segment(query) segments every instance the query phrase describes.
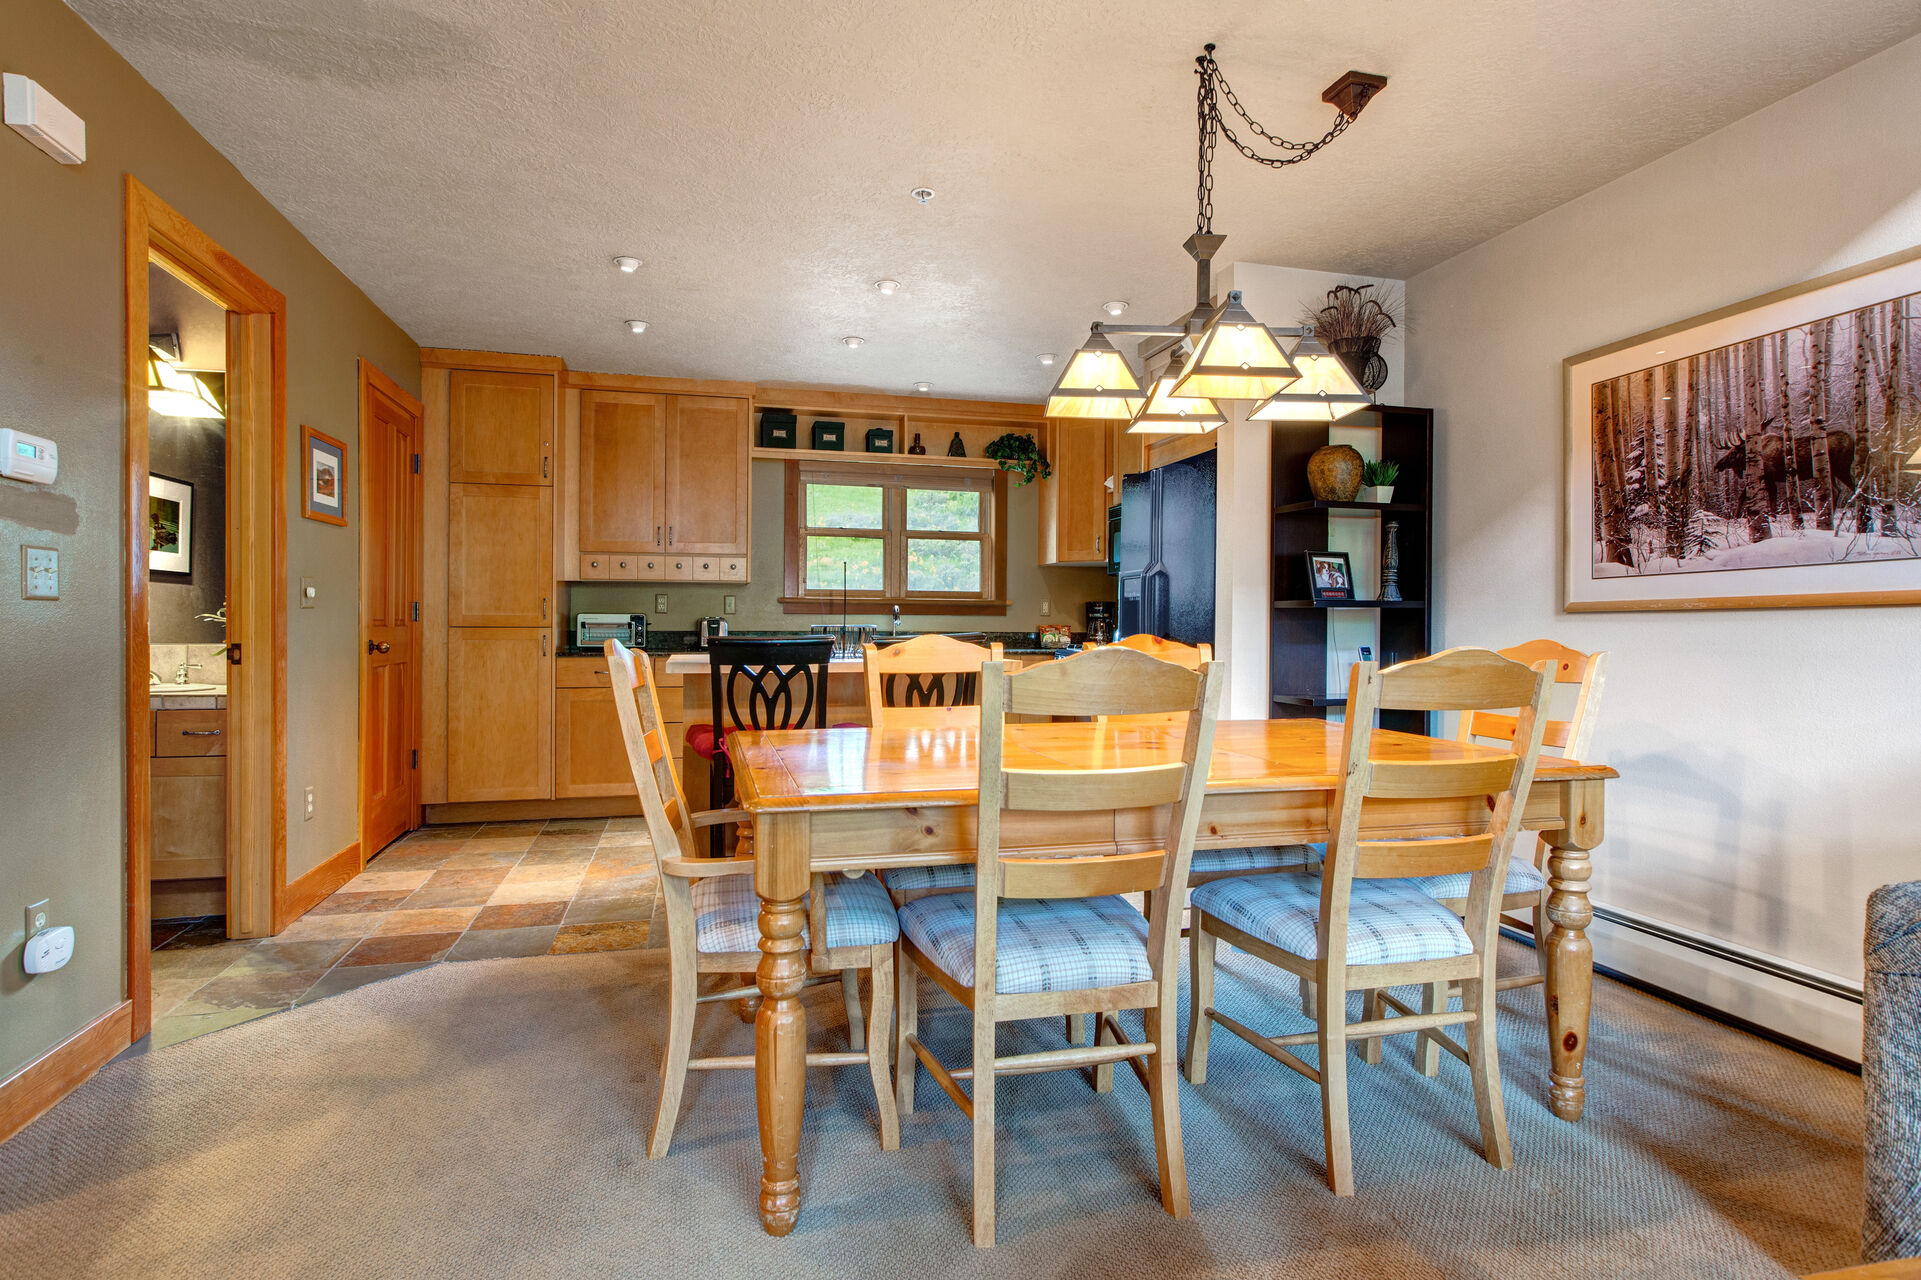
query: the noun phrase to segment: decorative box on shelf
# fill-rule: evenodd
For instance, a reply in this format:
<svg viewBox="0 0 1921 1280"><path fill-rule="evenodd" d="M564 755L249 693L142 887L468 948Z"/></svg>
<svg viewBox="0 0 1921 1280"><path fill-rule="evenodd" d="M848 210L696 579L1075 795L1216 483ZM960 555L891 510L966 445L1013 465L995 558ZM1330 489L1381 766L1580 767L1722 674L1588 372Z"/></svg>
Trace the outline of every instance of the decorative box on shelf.
<svg viewBox="0 0 1921 1280"><path fill-rule="evenodd" d="M895 452L895 434L893 428L877 426L869 429L865 437L865 452L872 454L891 454Z"/></svg>
<svg viewBox="0 0 1921 1280"><path fill-rule="evenodd" d="M791 410L769 408L761 410L757 439L758 446L764 448L795 448L797 441L797 416Z"/></svg>
<svg viewBox="0 0 1921 1280"><path fill-rule="evenodd" d="M845 425L843 421L817 420L811 426L811 447L816 450L841 451L845 449Z"/></svg>

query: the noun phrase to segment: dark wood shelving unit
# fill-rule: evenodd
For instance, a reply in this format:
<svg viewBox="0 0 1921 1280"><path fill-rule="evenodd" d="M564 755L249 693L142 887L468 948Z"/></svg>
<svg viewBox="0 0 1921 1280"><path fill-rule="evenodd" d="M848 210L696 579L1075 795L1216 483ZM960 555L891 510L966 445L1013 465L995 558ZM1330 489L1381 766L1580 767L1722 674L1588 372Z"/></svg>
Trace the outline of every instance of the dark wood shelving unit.
<svg viewBox="0 0 1921 1280"><path fill-rule="evenodd" d="M1330 441L1330 428L1298 424L1276 425L1272 445L1272 585L1274 593L1270 661L1271 714L1276 718L1325 717L1327 708L1345 706L1345 696L1327 693L1329 609L1377 611L1374 657L1384 666L1431 653L1433 414L1429 409L1378 405L1336 426L1377 430L1380 456L1400 465L1393 503L1331 502L1312 498L1306 479L1307 457ZM1369 515L1398 522L1400 601L1359 600L1317 603L1310 598L1303 552L1329 549L1329 515ZM1430 733L1430 717L1420 712L1381 712L1381 727L1409 732ZM1357 591L1374 591L1379 583L1356 581Z"/></svg>

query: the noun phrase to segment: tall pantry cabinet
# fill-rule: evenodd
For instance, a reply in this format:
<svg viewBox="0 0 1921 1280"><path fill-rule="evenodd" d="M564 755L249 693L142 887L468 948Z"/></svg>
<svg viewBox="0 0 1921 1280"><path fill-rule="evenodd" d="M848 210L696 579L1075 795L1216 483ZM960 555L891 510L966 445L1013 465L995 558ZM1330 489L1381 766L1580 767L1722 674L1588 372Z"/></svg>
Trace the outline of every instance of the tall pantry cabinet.
<svg viewBox="0 0 1921 1280"><path fill-rule="evenodd" d="M427 417L422 463L425 496L423 716L422 793L425 804L549 799L553 794L553 732L555 637L555 485L560 463L556 412L562 367L557 358L423 351L423 385Z"/></svg>

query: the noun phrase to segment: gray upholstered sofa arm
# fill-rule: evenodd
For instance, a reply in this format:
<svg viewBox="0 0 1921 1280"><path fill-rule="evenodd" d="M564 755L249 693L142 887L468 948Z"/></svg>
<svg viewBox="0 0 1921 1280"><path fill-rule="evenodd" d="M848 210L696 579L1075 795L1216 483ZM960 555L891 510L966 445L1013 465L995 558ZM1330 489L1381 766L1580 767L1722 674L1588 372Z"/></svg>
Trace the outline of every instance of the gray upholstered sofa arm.
<svg viewBox="0 0 1921 1280"><path fill-rule="evenodd" d="M1867 905L1863 1066L1866 1106L1864 1261L1871 1262L1921 1255L1921 881L1882 887L1871 895Z"/></svg>

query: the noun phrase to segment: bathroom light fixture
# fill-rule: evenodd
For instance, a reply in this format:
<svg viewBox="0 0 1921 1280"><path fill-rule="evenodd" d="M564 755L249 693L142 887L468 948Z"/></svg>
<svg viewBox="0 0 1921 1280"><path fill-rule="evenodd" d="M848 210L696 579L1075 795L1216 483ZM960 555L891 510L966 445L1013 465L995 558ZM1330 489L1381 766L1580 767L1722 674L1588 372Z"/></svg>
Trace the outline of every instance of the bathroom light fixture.
<svg viewBox="0 0 1921 1280"><path fill-rule="evenodd" d="M629 256L618 256L613 259L613 263L621 272L631 274L637 271L643 264L640 258Z"/></svg>
<svg viewBox="0 0 1921 1280"><path fill-rule="evenodd" d="M638 335L644 333L648 327L648 322L641 320L628 320L624 322L631 333Z"/></svg>
<svg viewBox="0 0 1921 1280"><path fill-rule="evenodd" d="M1322 92L1322 100L1337 109L1334 123L1318 141L1292 142L1265 131L1247 112L1222 75L1210 43L1197 59L1197 225L1183 246L1196 263L1196 306L1185 315L1167 325L1093 324L1088 343L1074 353L1048 400L1049 417L1130 418L1130 432L1189 431L1208 416L1201 406L1220 418L1221 400L1260 401L1252 416L1270 420L1333 421L1373 403L1344 367L1310 371L1311 363L1340 364L1304 327L1271 328L1254 319L1235 290L1217 304L1211 284L1211 262L1226 240L1212 229L1213 155L1222 139L1247 158L1274 169L1304 162L1342 134L1387 82L1385 77L1350 70ZM1151 369L1158 369L1150 395L1143 395L1130 366L1106 335L1162 339L1141 353ZM1109 317L1118 317L1128 308L1124 300L1112 300L1101 307ZM1183 341L1192 347L1177 371L1172 361ZM1303 339L1292 360L1281 339ZM1278 149L1273 155L1255 150L1257 141ZM1223 102L1232 114L1224 119Z"/></svg>
<svg viewBox="0 0 1921 1280"><path fill-rule="evenodd" d="M900 281L884 278L874 282L873 287L884 296L893 296L901 288Z"/></svg>
<svg viewBox="0 0 1921 1280"><path fill-rule="evenodd" d="M1053 352L1046 352L1039 355L1039 361L1042 365L1051 367L1057 360L1057 354Z"/></svg>
<svg viewBox="0 0 1921 1280"><path fill-rule="evenodd" d="M150 346L147 386L149 411L170 417L225 420L225 411L204 380L190 372L180 369L171 355L157 346Z"/></svg>
<svg viewBox="0 0 1921 1280"><path fill-rule="evenodd" d="M850 335L842 338L841 343L845 346L851 349L860 347L864 344L865 338L858 336Z"/></svg>

